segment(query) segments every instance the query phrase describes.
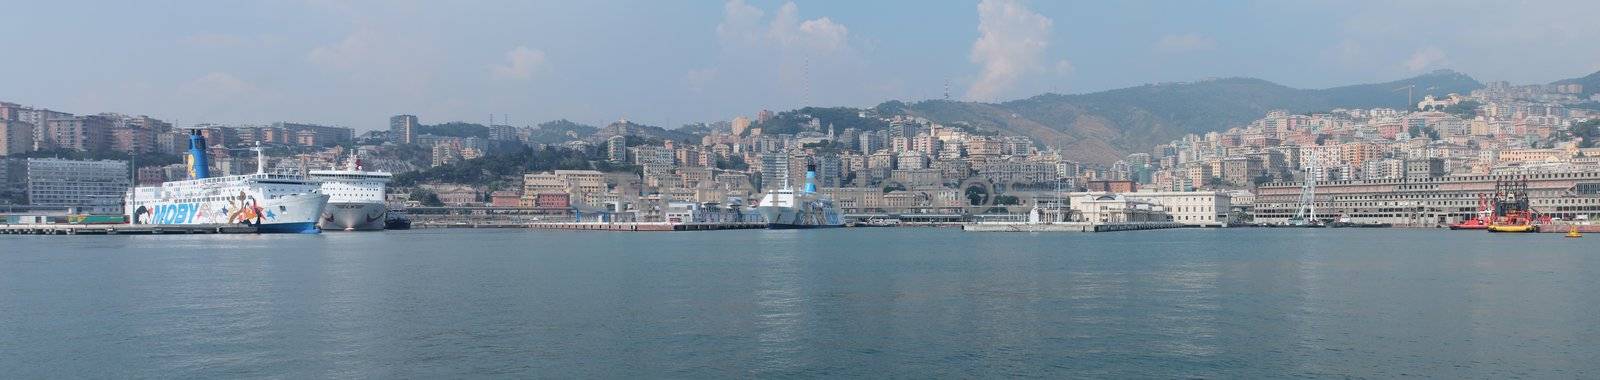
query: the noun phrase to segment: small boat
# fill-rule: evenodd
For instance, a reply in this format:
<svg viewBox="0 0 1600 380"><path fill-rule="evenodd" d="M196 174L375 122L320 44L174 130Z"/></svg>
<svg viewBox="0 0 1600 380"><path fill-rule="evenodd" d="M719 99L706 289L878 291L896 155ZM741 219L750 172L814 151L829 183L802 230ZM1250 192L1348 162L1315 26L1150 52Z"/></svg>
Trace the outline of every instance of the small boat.
<svg viewBox="0 0 1600 380"><path fill-rule="evenodd" d="M1489 228L1488 224L1479 219L1469 219L1450 225L1448 229L1455 230L1483 230Z"/></svg>
<svg viewBox="0 0 1600 380"><path fill-rule="evenodd" d="M1567 238L1581 238L1582 236L1577 227L1578 226L1572 226L1565 236Z"/></svg>

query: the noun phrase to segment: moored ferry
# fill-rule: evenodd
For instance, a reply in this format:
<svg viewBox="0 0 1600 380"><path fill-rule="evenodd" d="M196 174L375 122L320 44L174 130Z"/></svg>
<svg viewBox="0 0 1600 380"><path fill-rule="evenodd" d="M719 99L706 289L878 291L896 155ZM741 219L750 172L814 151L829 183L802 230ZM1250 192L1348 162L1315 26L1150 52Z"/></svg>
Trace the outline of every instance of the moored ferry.
<svg viewBox="0 0 1600 380"><path fill-rule="evenodd" d="M841 214L830 197L817 193L815 186L815 166L807 165L805 189L798 191L786 188L771 191L764 195L756 209L766 220L769 229L798 229L843 227L845 223Z"/></svg>
<svg viewBox="0 0 1600 380"><path fill-rule="evenodd" d="M191 179L166 182L158 186L137 187L129 190L125 199L125 214L131 224L159 225L234 224L250 225L262 233L319 233L316 223L329 197L319 192L320 183L295 175L265 173L264 158L259 147L256 148L258 159L257 172L253 174L213 177L209 176L204 139L197 130L190 134L190 149L187 159Z"/></svg>
<svg viewBox="0 0 1600 380"><path fill-rule="evenodd" d="M392 176L391 173L378 171L365 171L359 158L352 157L344 170L314 170L309 172L309 178L321 182L321 193L328 195L330 199L318 222L319 227L324 230L365 231L384 230L386 223L387 205L385 201L386 187Z"/></svg>

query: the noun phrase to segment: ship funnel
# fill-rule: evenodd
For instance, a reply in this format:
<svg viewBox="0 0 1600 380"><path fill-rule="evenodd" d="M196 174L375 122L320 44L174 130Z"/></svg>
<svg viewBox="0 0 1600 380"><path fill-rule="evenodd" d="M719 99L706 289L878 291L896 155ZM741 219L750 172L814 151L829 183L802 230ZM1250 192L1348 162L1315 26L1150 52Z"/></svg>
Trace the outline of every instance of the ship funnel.
<svg viewBox="0 0 1600 380"><path fill-rule="evenodd" d="M209 178L209 164L206 152L207 145L205 139L200 130L190 130L189 143L189 148L187 160L189 172L191 179L202 179Z"/></svg>
<svg viewBox="0 0 1600 380"><path fill-rule="evenodd" d="M808 193L815 193L816 191L815 181L816 175L816 166L813 164L807 164L805 183L804 191Z"/></svg>

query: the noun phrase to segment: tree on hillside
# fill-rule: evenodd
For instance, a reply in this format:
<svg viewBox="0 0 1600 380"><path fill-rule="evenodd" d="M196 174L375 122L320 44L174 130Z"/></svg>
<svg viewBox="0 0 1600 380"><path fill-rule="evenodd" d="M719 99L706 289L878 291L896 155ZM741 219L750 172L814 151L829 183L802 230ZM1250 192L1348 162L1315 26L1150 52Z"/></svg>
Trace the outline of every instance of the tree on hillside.
<svg viewBox="0 0 1600 380"><path fill-rule="evenodd" d="M1600 120L1590 120L1585 122L1572 124L1570 132L1573 137L1582 139L1579 145L1582 148L1588 148L1600 146Z"/></svg>

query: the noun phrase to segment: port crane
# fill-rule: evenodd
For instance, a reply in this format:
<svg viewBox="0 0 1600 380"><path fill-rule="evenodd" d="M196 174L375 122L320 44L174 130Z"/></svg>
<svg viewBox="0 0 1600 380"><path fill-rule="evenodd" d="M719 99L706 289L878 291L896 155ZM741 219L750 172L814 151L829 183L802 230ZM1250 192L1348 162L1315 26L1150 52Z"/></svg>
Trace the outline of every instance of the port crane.
<svg viewBox="0 0 1600 380"><path fill-rule="evenodd" d="M1311 226L1319 223L1317 219L1315 205L1315 191L1316 177L1314 161L1313 163L1303 168L1303 183L1301 189L1300 205L1295 215L1289 221L1290 224L1296 226Z"/></svg>

